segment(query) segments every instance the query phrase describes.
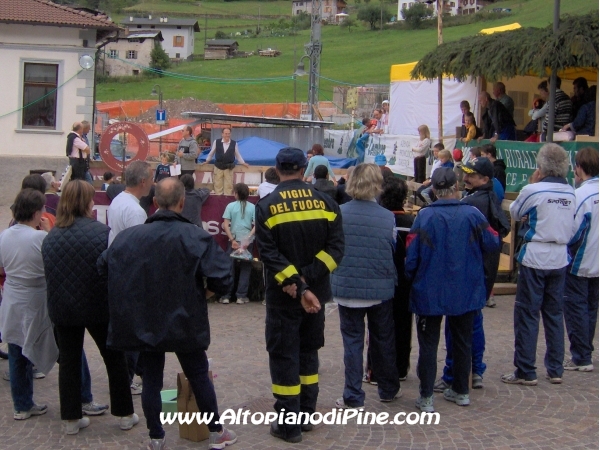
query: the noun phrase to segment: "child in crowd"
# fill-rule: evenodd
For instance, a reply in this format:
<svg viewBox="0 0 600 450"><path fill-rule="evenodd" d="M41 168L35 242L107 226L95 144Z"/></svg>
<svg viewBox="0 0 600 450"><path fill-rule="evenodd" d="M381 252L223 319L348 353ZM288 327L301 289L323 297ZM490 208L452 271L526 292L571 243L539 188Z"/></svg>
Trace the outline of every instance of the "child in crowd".
<svg viewBox="0 0 600 450"><path fill-rule="evenodd" d="M464 176L464 172L462 168L463 163L462 162L463 155L462 150L458 149L454 149L452 154L454 161L454 168L453 170L457 177L458 190L462 198L462 194L465 189Z"/></svg>
<svg viewBox="0 0 600 450"><path fill-rule="evenodd" d="M431 171L431 177L424 181L421 187L417 191L418 197L424 202L428 204L433 203L436 199L432 191L431 182L431 178L437 169L442 167L447 168L454 168L454 165L452 161L452 155L449 150L444 150L443 144L439 143L434 146L434 157L436 158Z"/></svg>
<svg viewBox="0 0 600 450"><path fill-rule="evenodd" d="M430 133L429 129L427 125L422 125L418 127L418 131L420 138L415 147L412 147L412 150L415 155L414 160L414 181L418 183L424 182L426 177L426 162L427 154L431 146Z"/></svg>
<svg viewBox="0 0 600 450"><path fill-rule="evenodd" d="M114 181L114 175L112 172L108 171L104 173L103 178L104 183L102 185L101 189L102 191L106 191L109 185L113 183Z"/></svg>
<svg viewBox="0 0 600 450"><path fill-rule="evenodd" d="M482 156L481 147L471 147L469 151L469 159L470 161L474 160L474 159Z"/></svg>
<svg viewBox="0 0 600 450"><path fill-rule="evenodd" d="M474 116L471 112L467 112L464 116L464 121L465 121L464 125L466 130L466 135L461 140L463 143L467 143L472 140L477 138L477 129Z"/></svg>
<svg viewBox="0 0 600 450"><path fill-rule="evenodd" d="M154 179L154 183L157 183L163 179L171 177L170 166L174 160L174 156L169 152L163 152L161 155L161 164L158 165L156 169Z"/></svg>
<svg viewBox="0 0 600 450"><path fill-rule="evenodd" d="M276 188L280 181L280 180L275 168L272 167L267 170L264 174L265 181L259 185L257 192L260 198L264 197L270 193Z"/></svg>
<svg viewBox="0 0 600 450"><path fill-rule="evenodd" d="M185 174L181 176L180 180L184 186L185 190L185 200L183 209L181 215L197 226L202 227L201 213L203 205L209 197L210 193L210 189L206 188L195 189L195 182L193 176L189 174Z"/></svg>
<svg viewBox="0 0 600 450"><path fill-rule="evenodd" d="M461 133L460 137L463 138L466 136L467 130L465 121L466 117L467 114L470 113L470 105L468 101L464 100L460 102L460 109L462 113L461 128Z"/></svg>
<svg viewBox="0 0 600 450"><path fill-rule="evenodd" d="M254 236L255 230L254 226L255 208L254 204L247 201L249 194L249 187L245 184L239 183L234 186L234 193L236 201L228 204L223 214L224 223L223 228L226 233L230 243L228 250L229 253L243 246L247 246L247 251L252 252L252 244L247 243L248 239ZM247 297L251 271L251 261L245 261L239 260L239 276L236 296L237 300L237 304L249 303L249 298ZM219 299L219 303L228 304L233 293L235 282L231 285L230 294L224 296ZM232 279L235 280L235 261L232 265Z"/></svg>

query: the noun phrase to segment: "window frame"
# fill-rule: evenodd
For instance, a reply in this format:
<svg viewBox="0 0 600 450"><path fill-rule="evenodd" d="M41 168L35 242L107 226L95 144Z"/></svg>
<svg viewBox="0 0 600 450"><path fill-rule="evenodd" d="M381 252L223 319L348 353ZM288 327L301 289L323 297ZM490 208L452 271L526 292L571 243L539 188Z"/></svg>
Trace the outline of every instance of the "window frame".
<svg viewBox="0 0 600 450"><path fill-rule="evenodd" d="M23 133L58 134L64 134L61 130L62 124L62 97L60 88L64 82L64 69L65 61L61 60L34 58L21 58L19 64L19 91L18 95L19 107L19 112L15 131ZM31 64L52 65L57 67L56 71L54 113L54 126L44 126L24 125L25 113L24 107L25 93L26 88L25 83L25 74L26 64Z"/></svg>
<svg viewBox="0 0 600 450"><path fill-rule="evenodd" d="M119 50L117 49L109 49L109 53L108 58L111 59L118 59L119 57ZM113 54L114 51L114 56Z"/></svg>
<svg viewBox="0 0 600 450"><path fill-rule="evenodd" d="M126 59L131 60L137 60L138 58L138 54L137 50L127 50L126 55Z"/></svg>

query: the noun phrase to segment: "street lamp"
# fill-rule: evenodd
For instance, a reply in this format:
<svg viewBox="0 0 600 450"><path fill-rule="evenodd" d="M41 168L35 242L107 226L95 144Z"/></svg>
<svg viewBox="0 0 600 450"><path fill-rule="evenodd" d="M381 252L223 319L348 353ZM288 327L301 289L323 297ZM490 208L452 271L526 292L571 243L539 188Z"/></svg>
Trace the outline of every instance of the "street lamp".
<svg viewBox="0 0 600 450"><path fill-rule="evenodd" d="M159 99L159 109L163 111L163 96L161 87L157 84L156 83L153 87L150 96L154 96L158 95ZM159 139L159 158L162 153L162 136L160 136ZM159 125L159 130L162 131L162 124ZM158 88L158 93L157 91Z"/></svg>

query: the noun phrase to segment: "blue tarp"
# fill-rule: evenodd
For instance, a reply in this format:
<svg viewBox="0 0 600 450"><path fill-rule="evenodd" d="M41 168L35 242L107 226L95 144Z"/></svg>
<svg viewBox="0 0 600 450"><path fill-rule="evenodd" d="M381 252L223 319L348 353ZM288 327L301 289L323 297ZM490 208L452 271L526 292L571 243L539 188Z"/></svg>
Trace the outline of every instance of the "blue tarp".
<svg viewBox="0 0 600 450"><path fill-rule="evenodd" d="M246 163L256 166L275 166L275 158L280 149L287 147L288 145L266 139L255 137L251 137L237 141L240 152ZM347 168L356 164L356 158L345 158L326 156L329 161L332 168ZM210 150L206 149L198 158L198 162L204 162Z"/></svg>

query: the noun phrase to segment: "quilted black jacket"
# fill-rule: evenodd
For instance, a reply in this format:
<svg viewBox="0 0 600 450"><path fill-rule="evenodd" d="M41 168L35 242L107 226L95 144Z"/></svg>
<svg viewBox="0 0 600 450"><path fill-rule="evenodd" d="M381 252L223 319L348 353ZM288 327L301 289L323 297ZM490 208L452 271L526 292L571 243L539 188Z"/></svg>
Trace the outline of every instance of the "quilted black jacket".
<svg viewBox="0 0 600 450"><path fill-rule="evenodd" d="M71 227L64 228L53 228L43 242L42 251L47 285L48 309L50 318L55 325L66 326L87 326L97 324L108 324L109 320L106 281L101 279L97 271L96 262L101 253L107 248L109 227L91 218L77 218Z"/></svg>

